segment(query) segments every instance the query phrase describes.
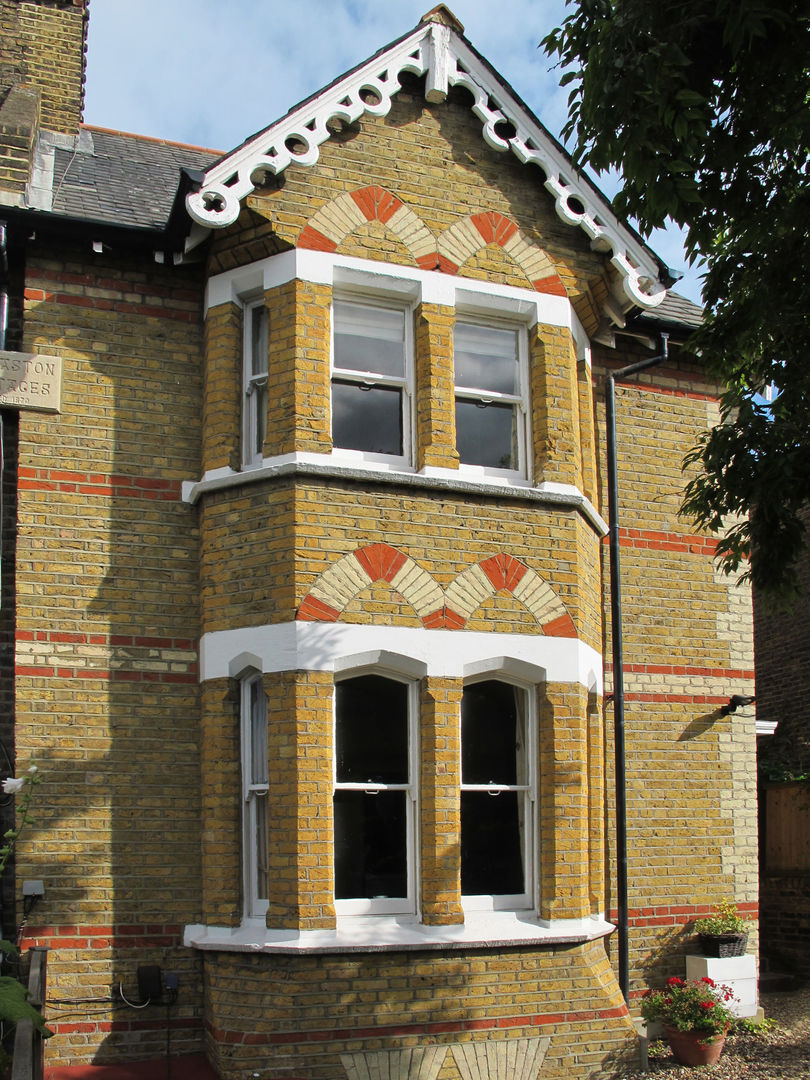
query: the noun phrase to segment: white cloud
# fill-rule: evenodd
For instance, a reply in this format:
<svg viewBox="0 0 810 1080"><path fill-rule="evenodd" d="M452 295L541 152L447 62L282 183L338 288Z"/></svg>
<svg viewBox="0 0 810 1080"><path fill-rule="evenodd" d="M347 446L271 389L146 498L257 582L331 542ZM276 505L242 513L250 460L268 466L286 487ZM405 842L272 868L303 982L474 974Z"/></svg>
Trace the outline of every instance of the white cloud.
<svg viewBox="0 0 810 1080"><path fill-rule="evenodd" d="M298 0L289 4L269 0L91 0L85 120L90 124L227 151L279 118L293 106L415 26L434 0ZM483 0L451 0L450 8L465 27L465 34L552 133L558 137L566 116L567 95L538 42L564 17L565 0L510 0L509 5ZM683 267L683 255L674 252L674 262Z"/></svg>

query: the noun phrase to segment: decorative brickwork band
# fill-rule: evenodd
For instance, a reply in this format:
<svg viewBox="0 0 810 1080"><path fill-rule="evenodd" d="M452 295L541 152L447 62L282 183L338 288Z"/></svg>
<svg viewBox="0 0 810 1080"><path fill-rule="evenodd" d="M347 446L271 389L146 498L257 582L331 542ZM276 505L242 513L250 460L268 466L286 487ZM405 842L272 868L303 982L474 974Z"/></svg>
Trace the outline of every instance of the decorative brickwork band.
<svg viewBox="0 0 810 1080"><path fill-rule="evenodd" d="M436 268L436 241L431 233L412 210L393 194L380 186L368 186L342 195L328 203L317 212L300 233L297 243L297 247L325 251L335 251L341 242L355 229L369 221L378 221L390 229L409 251L418 265L425 269Z"/></svg>
<svg viewBox="0 0 810 1080"><path fill-rule="evenodd" d="M546 635L557 637L577 637L575 625L565 606L549 584L525 564L505 553L489 557L461 572L444 592L431 575L398 549L382 542L364 546L345 556L321 574L299 607L296 618L301 621L336 622L350 601L373 582L382 581L389 583L413 609L427 629L462 629L476 610L497 592L509 592L526 607Z"/></svg>
<svg viewBox="0 0 810 1080"><path fill-rule="evenodd" d="M437 240L415 213L391 192L379 186L371 185L339 196L321 208L300 232L297 243L298 248L335 252L343 240L357 228L369 221L378 221L390 229L408 250L419 267L426 270L436 270L455 275L463 264L489 244L496 244L513 260L538 292L562 296L567 295L553 263L545 252L522 237L515 222L495 211L477 213L450 226Z"/></svg>

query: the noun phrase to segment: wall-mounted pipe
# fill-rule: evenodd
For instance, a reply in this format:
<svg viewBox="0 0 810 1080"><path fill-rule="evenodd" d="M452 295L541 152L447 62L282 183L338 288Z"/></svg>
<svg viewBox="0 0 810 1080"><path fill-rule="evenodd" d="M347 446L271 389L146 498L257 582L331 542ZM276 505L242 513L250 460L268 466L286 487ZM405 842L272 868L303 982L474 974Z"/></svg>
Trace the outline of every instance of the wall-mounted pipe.
<svg viewBox="0 0 810 1080"><path fill-rule="evenodd" d="M615 413L615 383L668 359L668 334L661 333L661 352L658 356L627 366L612 373L606 380L606 404L610 579L614 733L616 827L616 886L619 983L625 1001L629 1006L629 923L628 900L626 780L623 656L617 455Z"/></svg>
<svg viewBox="0 0 810 1080"><path fill-rule="evenodd" d="M0 221L0 350L6 350L6 345L8 322L9 296L8 277L8 233L6 221Z"/></svg>

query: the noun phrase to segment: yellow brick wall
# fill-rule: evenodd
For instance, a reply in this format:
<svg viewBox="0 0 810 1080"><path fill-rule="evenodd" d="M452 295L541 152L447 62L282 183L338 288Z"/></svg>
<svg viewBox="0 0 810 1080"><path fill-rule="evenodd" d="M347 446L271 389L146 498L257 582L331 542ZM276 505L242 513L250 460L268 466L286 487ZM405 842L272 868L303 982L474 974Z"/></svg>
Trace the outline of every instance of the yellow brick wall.
<svg viewBox="0 0 810 1080"><path fill-rule="evenodd" d="M42 110L42 128L75 135L82 117L84 94L84 60L86 25L85 3L81 0L61 4L53 0L2 0L0 7L0 85L24 84L41 90Z"/></svg>
<svg viewBox="0 0 810 1080"><path fill-rule="evenodd" d="M753 708L720 718L719 709L733 693L754 694L750 594L746 588L714 571L712 539L694 534L677 513L685 479L681 469L685 451L717 416L717 390L696 365L674 349L671 362L617 386L616 405L622 582L628 821L628 877L632 987L635 994L654 979L683 972L683 953L695 948L690 923L722 899L732 898L754 925L750 948L755 949L757 902L755 738ZM609 833L612 837L613 789L613 710L609 703L605 708ZM639 349L626 355L626 363L652 355ZM599 379L608 369L602 354L594 372ZM595 394L601 427L603 390ZM604 654L610 668L610 624ZM608 581L605 549L605 587Z"/></svg>
<svg viewBox="0 0 810 1080"><path fill-rule="evenodd" d="M198 623L198 533L196 512L180 500L180 481L199 473L202 374L198 271L152 269L148 282L139 263L99 258L90 268L79 250L58 254L33 240L29 246L23 350L60 355L63 365L61 414L21 413L17 559L16 740L19 765L36 760L43 782L37 793L36 823L19 849L16 881L43 879L46 893L28 924L26 942L49 944L49 987L53 996L109 998L120 981L130 999L137 999L136 966L152 962L179 973L184 995L177 1009L178 1049L200 1048L201 964L182 944L182 926L201 917ZM52 1052L64 1060L88 1060L103 1042L105 1054L163 1052L166 1034L116 1013L65 1020Z"/></svg>
<svg viewBox="0 0 810 1080"><path fill-rule="evenodd" d="M206 968L207 988L212 1005L208 1045L224 1080L234 1080L256 1070L328 1080L344 1074L340 1055L436 1045L447 1048L439 1080L461 1080L452 1049L471 1044L521 1038L550 1040L539 1075L554 1080L568 1080L573 1076L611 1076L635 1062L635 1041L601 947L596 943L575 948L482 949L471 952L385 952L382 965L377 953L297 957L219 953Z"/></svg>

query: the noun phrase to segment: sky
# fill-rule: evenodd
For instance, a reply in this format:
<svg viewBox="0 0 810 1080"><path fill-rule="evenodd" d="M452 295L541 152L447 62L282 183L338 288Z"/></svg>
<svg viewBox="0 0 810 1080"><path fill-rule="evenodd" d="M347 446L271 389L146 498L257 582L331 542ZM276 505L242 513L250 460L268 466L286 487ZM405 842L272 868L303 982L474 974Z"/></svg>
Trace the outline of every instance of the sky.
<svg viewBox="0 0 810 1080"><path fill-rule="evenodd" d="M420 17L434 6L436 0L90 0L85 120L88 124L226 151L286 113L290 108L417 25ZM538 44L564 17L566 0L450 0L448 6L465 28L465 36L484 55L557 139L566 120L568 89L558 87L559 74ZM649 243L669 266L685 275L676 290L699 303L699 275L687 270L680 234L674 228L654 234ZM608 196L615 192L615 183L608 177L595 180Z"/></svg>

